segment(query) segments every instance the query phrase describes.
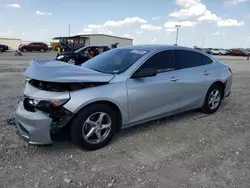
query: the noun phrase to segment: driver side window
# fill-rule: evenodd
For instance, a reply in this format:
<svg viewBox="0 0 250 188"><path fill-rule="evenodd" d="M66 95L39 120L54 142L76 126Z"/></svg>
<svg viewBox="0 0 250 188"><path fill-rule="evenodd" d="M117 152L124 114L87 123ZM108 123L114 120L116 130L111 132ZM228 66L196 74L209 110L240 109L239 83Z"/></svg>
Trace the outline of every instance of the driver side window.
<svg viewBox="0 0 250 188"><path fill-rule="evenodd" d="M174 52L173 50L166 50L168 51L163 51L156 54L151 57L145 62L144 63L139 69L149 68L153 68L157 70L158 73L162 72L171 71L176 69L175 61Z"/></svg>
<svg viewBox="0 0 250 188"><path fill-rule="evenodd" d="M87 48L81 52L81 55L86 56L88 56L89 52L89 48Z"/></svg>

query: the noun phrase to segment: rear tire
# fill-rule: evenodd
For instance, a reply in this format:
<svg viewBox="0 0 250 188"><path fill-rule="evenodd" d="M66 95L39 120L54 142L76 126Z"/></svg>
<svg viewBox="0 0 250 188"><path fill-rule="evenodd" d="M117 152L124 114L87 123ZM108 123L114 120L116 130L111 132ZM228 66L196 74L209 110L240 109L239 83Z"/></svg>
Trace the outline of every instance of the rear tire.
<svg viewBox="0 0 250 188"><path fill-rule="evenodd" d="M118 117L113 109L109 105L103 104L94 104L80 110L73 119L70 129L70 135L73 142L75 144L86 150L94 150L99 149L107 145L112 139L114 135L117 130L118 124L119 122L117 118ZM100 121L101 113L103 118ZM90 130L93 129L93 131ZM99 138L98 136L99 133Z"/></svg>
<svg viewBox="0 0 250 188"><path fill-rule="evenodd" d="M40 50L41 52L45 52L45 51L42 47Z"/></svg>
<svg viewBox="0 0 250 188"><path fill-rule="evenodd" d="M216 84L213 84L209 89L206 95L204 103L202 108L202 112L205 113L210 114L215 113L218 109L221 103L223 96L223 89L220 85Z"/></svg>

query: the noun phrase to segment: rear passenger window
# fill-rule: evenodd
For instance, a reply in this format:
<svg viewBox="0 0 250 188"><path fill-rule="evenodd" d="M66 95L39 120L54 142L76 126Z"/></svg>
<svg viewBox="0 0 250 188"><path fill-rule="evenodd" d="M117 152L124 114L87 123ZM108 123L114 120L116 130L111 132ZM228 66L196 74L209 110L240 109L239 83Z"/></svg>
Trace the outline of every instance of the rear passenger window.
<svg viewBox="0 0 250 188"><path fill-rule="evenodd" d="M176 50L175 53L176 60L178 63L179 68L182 69L188 68L195 67L203 65L202 61L202 57L201 54L193 51L183 50Z"/></svg>
<svg viewBox="0 0 250 188"><path fill-rule="evenodd" d="M153 68L157 70L159 72L164 71L168 71L175 70L176 66L175 63L174 52L173 50L170 50L166 51L160 52L154 55L147 60L140 68L140 69L145 68Z"/></svg>
<svg viewBox="0 0 250 188"><path fill-rule="evenodd" d="M213 63L212 59L206 56L202 55L201 54L202 57L203 65L205 65Z"/></svg>

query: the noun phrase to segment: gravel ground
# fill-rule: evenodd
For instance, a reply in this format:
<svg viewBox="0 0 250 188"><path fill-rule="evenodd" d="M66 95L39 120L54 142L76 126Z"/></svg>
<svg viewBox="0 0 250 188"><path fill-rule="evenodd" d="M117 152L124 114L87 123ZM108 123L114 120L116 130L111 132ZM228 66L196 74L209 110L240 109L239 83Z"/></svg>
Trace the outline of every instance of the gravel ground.
<svg viewBox="0 0 250 188"><path fill-rule="evenodd" d="M41 59L51 59L55 58L55 53L26 53L21 57L14 57L12 52L0 54L0 131L0 188L19 188L56 187L64 188L91 187L151 188L155 187L170 188L180 188L184 187L195 188L232 188L248 188L250 184L250 119L249 115L250 109L250 81L250 61L237 57L220 57L225 63L229 64L234 73L232 95L224 102L217 113L209 116L198 112L189 112L134 127L123 131L105 148L90 152L83 151L74 146L67 137L57 140L53 146L27 146L15 133L15 126L7 125L6 120L13 117L18 100L22 93L24 86L24 79L22 72L28 64L29 60L34 58Z"/></svg>

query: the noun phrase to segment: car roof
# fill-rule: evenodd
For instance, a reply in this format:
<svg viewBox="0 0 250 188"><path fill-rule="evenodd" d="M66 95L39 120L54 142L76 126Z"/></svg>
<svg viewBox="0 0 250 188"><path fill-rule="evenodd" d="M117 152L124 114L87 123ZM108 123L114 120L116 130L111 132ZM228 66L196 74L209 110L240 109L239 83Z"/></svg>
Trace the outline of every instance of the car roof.
<svg viewBox="0 0 250 188"><path fill-rule="evenodd" d="M197 50L192 48L180 46L170 45L135 45L131 46L119 47L119 49L132 49L143 50L153 52L155 52L163 50L174 49L191 50L197 52L197 51L200 52Z"/></svg>

